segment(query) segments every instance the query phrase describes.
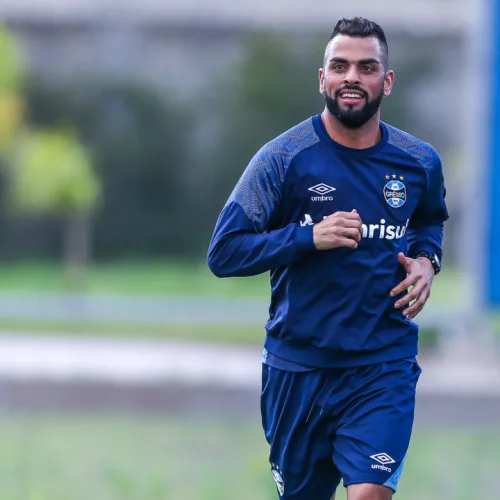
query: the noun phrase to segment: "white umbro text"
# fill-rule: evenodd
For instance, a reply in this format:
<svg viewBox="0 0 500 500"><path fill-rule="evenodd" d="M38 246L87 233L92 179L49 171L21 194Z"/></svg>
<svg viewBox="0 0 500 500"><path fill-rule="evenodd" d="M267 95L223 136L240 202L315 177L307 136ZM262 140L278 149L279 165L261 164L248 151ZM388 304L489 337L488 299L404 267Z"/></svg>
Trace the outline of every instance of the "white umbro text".
<svg viewBox="0 0 500 500"><path fill-rule="evenodd" d="M312 196L311 199L313 201L333 201L333 196L324 196L336 190L337 189L324 183L321 183L311 187L308 190L321 196Z"/></svg>

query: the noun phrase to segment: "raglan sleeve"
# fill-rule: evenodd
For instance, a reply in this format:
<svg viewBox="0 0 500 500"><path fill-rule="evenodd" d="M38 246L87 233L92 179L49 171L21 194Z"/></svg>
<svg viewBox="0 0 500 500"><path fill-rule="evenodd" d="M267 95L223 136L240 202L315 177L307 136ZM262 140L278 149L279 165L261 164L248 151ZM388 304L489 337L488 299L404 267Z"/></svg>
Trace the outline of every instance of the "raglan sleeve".
<svg viewBox="0 0 500 500"><path fill-rule="evenodd" d="M427 180L426 188L423 196L410 220L408 231L408 255L414 259L420 252L427 252L433 254L437 254L441 261L442 258L443 227L445 222L449 217L445 201L446 191L443 174L442 163L437 153L435 153L431 162L424 167Z"/></svg>
<svg viewBox="0 0 500 500"><path fill-rule="evenodd" d="M289 265L301 259L306 254L315 249L313 241L313 227L292 223L278 229L271 230L270 223L279 211L282 197L285 174L284 156L281 151L268 144L257 153L251 161L239 180L218 218L209 246L207 259L209 268L217 277L253 276L280 267Z"/></svg>

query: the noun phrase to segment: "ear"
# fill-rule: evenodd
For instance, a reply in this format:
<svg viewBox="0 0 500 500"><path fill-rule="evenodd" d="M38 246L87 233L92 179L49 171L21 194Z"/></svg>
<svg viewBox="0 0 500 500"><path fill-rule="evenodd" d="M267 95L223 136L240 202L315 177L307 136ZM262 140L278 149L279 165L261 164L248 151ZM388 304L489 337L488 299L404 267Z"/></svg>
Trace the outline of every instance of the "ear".
<svg viewBox="0 0 500 500"><path fill-rule="evenodd" d="M322 96L324 94L325 86L324 82L325 78L325 72L323 68L319 68L318 72L319 84L319 91Z"/></svg>
<svg viewBox="0 0 500 500"><path fill-rule="evenodd" d="M386 72L384 79L384 96L387 97L391 94L395 80L395 75L394 71L390 70Z"/></svg>

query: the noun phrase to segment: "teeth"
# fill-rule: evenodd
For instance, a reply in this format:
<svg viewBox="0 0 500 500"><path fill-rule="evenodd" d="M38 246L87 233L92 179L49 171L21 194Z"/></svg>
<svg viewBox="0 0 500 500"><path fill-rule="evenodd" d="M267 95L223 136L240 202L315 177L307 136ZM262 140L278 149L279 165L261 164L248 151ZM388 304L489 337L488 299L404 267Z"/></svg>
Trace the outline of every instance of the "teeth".
<svg viewBox="0 0 500 500"><path fill-rule="evenodd" d="M358 94L346 93L342 94L342 97L347 98L361 98L362 96Z"/></svg>

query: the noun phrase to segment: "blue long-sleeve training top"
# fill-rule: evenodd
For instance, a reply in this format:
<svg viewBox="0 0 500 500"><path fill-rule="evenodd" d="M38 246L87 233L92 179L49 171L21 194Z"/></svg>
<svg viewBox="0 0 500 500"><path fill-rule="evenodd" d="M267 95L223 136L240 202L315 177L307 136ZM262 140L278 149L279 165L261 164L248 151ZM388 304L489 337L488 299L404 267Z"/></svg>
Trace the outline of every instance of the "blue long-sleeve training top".
<svg viewBox="0 0 500 500"><path fill-rule="evenodd" d="M423 251L442 256L443 222L448 218L441 161L433 147L385 123L381 123L382 140L368 149L352 149L334 142L327 133L319 114L299 124L265 145L254 157L244 172L219 216L208 251L208 266L217 277L248 276L270 271L271 301L266 329L265 350L279 358L304 366L325 368L355 366L411 357L417 354L418 327L393 306L398 297L390 297L389 292L406 277L406 272L396 259L399 251L412 258ZM313 225L336 211L348 212L357 209L362 221L362 239L357 249L340 248L318 251L313 244Z"/></svg>

